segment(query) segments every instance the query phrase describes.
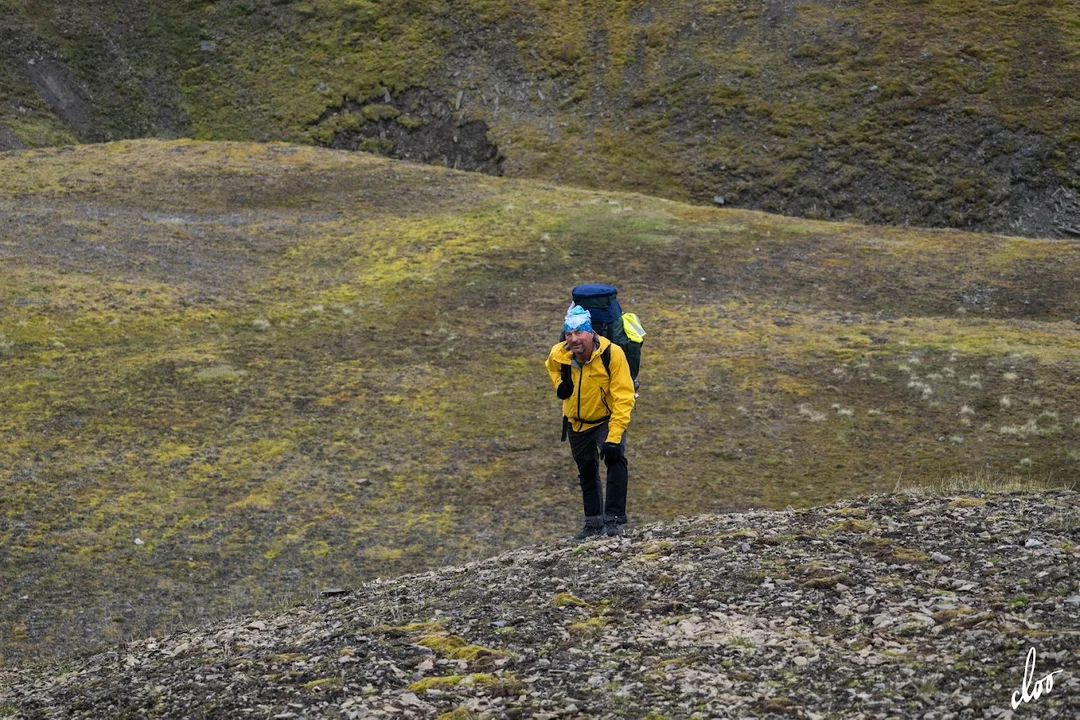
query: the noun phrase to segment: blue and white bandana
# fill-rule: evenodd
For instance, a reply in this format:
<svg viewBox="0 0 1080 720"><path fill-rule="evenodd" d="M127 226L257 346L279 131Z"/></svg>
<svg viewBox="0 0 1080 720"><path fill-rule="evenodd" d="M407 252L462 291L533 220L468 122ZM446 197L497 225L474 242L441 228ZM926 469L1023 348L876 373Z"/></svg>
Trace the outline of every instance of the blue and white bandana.
<svg viewBox="0 0 1080 720"><path fill-rule="evenodd" d="M568 333L572 331L579 331L594 332L591 323L591 317L590 313L579 305L573 305L569 310L564 320L564 333Z"/></svg>

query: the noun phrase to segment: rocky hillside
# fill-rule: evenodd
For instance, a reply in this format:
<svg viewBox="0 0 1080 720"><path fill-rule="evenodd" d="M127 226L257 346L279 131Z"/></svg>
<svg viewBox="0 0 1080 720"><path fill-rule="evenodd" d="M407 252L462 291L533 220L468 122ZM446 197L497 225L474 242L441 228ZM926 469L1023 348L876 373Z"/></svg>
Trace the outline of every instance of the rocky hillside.
<svg viewBox="0 0 1080 720"><path fill-rule="evenodd" d="M299 606L119 645L113 651L60 664L0 671L0 718L351 718L384 717L501 718L683 718L696 717L1005 718L1016 695L1017 717L1074 718L1080 711L1080 495L1065 491L1034 494L880 495L803 511L759 511L694 517L638 528L628 537L583 543L547 542L465 565L323 592L324 598ZM1025 664L1034 649L1034 669L1025 677Z"/></svg>
<svg viewBox="0 0 1080 720"><path fill-rule="evenodd" d="M853 218L876 223L949 227L1049 237L1080 237L1080 10L1074 0L629 0L593 3L563 0L411 0L391 3L372 0L89 0L80 3L36 0L13 3L0 34L0 147L153 136L315 143L470 169L823 219Z"/></svg>

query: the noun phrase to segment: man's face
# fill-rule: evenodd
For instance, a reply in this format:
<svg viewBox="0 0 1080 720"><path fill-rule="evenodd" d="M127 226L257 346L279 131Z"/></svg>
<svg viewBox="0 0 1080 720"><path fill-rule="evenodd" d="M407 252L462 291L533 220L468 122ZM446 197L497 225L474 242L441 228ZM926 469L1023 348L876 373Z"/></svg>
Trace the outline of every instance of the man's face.
<svg viewBox="0 0 1080 720"><path fill-rule="evenodd" d="M566 340L571 350L576 354L583 354L588 349L592 349L593 343L593 333L588 331L580 330L572 330L566 334Z"/></svg>

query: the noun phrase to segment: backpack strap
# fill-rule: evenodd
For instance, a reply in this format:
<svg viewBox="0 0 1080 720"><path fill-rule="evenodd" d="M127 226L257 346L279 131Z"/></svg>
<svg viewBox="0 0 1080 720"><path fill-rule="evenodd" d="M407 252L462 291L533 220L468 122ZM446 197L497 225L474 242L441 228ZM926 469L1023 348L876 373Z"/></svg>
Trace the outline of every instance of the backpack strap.
<svg viewBox="0 0 1080 720"><path fill-rule="evenodd" d="M611 345L601 354L601 358L610 379L610 353ZM631 364L631 374L635 391L636 394L640 386L640 382L634 377L633 366ZM638 353L640 353L640 343L630 343L632 348L635 344L638 346ZM628 352L628 362L630 356Z"/></svg>

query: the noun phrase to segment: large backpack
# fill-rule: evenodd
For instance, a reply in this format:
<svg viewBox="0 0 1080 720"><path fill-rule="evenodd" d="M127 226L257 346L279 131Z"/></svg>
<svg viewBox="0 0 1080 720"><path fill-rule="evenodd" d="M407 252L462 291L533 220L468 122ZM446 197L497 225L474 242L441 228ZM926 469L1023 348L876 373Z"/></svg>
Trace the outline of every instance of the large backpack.
<svg viewBox="0 0 1080 720"><path fill-rule="evenodd" d="M617 289L610 285L590 283L576 286L572 291L572 301L589 311L594 332L607 338L624 350L635 387L639 386L637 378L639 373L644 330L636 314L623 312L617 298ZM609 373L610 356L606 354L601 357Z"/></svg>

